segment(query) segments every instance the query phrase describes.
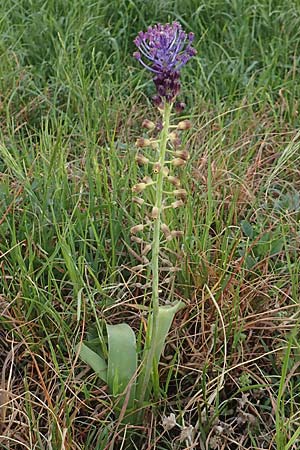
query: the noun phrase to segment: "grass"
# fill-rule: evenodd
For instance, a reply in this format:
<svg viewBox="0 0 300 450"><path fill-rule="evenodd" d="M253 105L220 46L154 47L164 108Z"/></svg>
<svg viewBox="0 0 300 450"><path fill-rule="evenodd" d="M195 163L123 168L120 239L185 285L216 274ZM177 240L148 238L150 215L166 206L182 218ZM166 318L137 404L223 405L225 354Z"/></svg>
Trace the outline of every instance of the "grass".
<svg viewBox="0 0 300 450"><path fill-rule="evenodd" d="M300 10L298 0L248 0L228 2L224 0L112 1L24 1L8 0L1 5L0 71L1 169L0 200L0 255L1 273L0 360L2 364L0 448L7 449L122 449L127 435L139 449L259 449L298 450L299 446L300 414L299 277L300 196L299 147L299 74ZM186 138L192 157L182 175L182 183L189 193L185 209L167 214L172 227L186 232L181 244L169 243L164 255L177 270L174 284L164 284L164 299L184 300L186 308L176 316L160 368L161 400L148 406L143 426L123 429L112 413L112 399L92 371L77 358L76 345L105 319L111 324L125 321L138 331L144 319L139 306L148 299L140 284L144 282L132 270L138 248L130 241L129 228L139 222L141 211L131 201L131 188L142 172L134 163L134 140L140 135L142 118L157 119L149 99L153 90L152 82L131 57L135 34L149 24L177 19L189 31L195 31L198 56L183 73L182 99L189 105L182 118L191 118L193 126ZM168 432L162 427L163 417L174 413L178 424Z"/></svg>

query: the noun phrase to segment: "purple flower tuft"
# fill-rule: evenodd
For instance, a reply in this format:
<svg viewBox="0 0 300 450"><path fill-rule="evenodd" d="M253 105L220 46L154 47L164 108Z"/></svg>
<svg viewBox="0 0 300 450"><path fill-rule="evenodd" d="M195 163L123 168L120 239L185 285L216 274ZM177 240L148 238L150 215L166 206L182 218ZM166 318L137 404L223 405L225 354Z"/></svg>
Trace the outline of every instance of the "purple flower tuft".
<svg viewBox="0 0 300 450"><path fill-rule="evenodd" d="M156 104L158 99L161 101L173 102L180 91L180 69L196 54L196 50L191 45L194 39L194 33L186 34L178 22L163 25L158 24L148 28L146 32L140 32L134 41L139 51L135 52L133 55L143 66L155 74L153 80L157 89Z"/></svg>

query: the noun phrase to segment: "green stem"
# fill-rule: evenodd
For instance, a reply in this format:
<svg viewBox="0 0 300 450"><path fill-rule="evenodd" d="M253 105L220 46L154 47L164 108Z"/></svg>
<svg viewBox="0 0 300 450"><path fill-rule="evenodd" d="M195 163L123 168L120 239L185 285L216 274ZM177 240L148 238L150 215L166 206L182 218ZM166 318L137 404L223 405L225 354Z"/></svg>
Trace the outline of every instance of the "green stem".
<svg viewBox="0 0 300 450"><path fill-rule="evenodd" d="M160 137L159 156L159 161L161 169L157 176L155 205L159 211L158 217L154 222L151 268L152 276L152 289L151 314L148 318L148 323L144 353L143 365L140 377L138 381L138 393L137 398L139 407L143 407L143 404L153 368L155 368L154 364L158 364L158 361L155 361L155 352L158 330L157 326L159 310L159 262L160 240L161 218L163 194L163 188L164 176L162 168L164 167L169 132L172 104L165 103L163 114L163 126Z"/></svg>

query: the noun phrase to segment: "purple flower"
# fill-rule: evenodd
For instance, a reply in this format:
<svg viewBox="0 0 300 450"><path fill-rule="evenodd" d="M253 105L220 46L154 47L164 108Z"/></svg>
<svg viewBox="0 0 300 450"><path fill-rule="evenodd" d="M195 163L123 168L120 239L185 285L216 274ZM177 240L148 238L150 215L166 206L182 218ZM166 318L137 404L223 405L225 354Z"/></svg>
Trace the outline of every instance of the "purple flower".
<svg viewBox="0 0 300 450"><path fill-rule="evenodd" d="M193 33L186 34L178 22L163 25L158 24L148 28L146 32L140 32L134 41L139 50L134 53L134 57L146 68L155 74L153 80L157 90L157 95L154 101L159 104L162 100L169 102L174 101L180 90L180 69L196 54L196 50L191 45L193 41L194 37Z"/></svg>

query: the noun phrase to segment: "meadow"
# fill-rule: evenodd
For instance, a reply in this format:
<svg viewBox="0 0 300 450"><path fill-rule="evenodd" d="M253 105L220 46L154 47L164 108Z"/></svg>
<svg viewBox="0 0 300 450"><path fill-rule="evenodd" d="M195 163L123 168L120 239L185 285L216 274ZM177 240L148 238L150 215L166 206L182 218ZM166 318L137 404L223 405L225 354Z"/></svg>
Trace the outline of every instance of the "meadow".
<svg viewBox="0 0 300 450"><path fill-rule="evenodd" d="M300 84L300 0L25 0L0 1L0 372L0 448L4 450L111 450L115 449L300 450L300 342L299 338L300 206L300 125L299 112ZM109 325L126 321L144 339L144 310L147 300L143 277L134 271L139 256L137 244L131 240L130 229L140 221L141 209L132 202L132 188L144 170L135 163L135 140L143 134L142 120L159 121L159 114L150 101L155 90L151 78L132 56L136 34L150 25L178 20L187 32L194 32L197 55L182 71L182 91L179 98L187 104L179 119L189 119L193 126L183 135L191 156L180 177L187 194L184 208L168 211L168 220L174 229L184 231L181 240L169 242L166 249L175 277L161 289L161 303L180 299L186 306L174 318L159 367L159 396L153 397L143 409L143 422L131 426L114 415L114 399L103 382L79 356L78 343L96 336L105 320Z"/></svg>

